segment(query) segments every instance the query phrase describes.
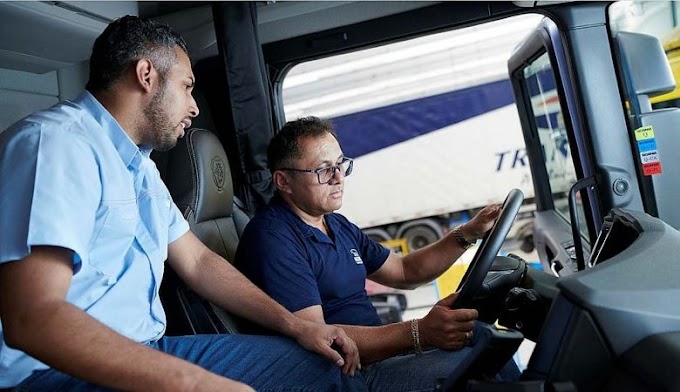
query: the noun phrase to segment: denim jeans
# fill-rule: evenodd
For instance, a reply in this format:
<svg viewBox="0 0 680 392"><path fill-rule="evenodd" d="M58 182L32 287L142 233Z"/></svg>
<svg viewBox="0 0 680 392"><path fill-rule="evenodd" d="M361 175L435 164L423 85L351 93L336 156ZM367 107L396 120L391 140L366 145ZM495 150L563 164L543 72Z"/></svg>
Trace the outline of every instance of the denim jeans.
<svg viewBox="0 0 680 392"><path fill-rule="evenodd" d="M439 379L444 379L463 361L471 360L470 355L472 351L468 346L460 350L448 351L435 349L426 351L421 355L410 354L392 357L366 366L361 371L371 392L401 392L434 391Z"/></svg>
<svg viewBox="0 0 680 392"><path fill-rule="evenodd" d="M392 357L364 367L361 371L371 392L411 392L439 390L440 386L453 382L452 376L461 375L482 351L489 338L480 328L482 323L477 321L474 333L474 337L469 345L459 350L449 351L434 349L425 352L421 355L410 354ZM497 379L505 381L515 381L519 379L520 373L512 358L498 373Z"/></svg>
<svg viewBox="0 0 680 392"><path fill-rule="evenodd" d="M278 337L243 335L203 335L176 337L165 337L149 345L159 350L197 364L213 372L247 384L259 391L366 391L366 385L359 371L352 377L343 375L340 369L320 355L307 351L290 339ZM73 391L77 392L110 391L110 389L99 387L77 379L55 370L37 371L16 387L15 391ZM134 358L129 359L134 362Z"/></svg>

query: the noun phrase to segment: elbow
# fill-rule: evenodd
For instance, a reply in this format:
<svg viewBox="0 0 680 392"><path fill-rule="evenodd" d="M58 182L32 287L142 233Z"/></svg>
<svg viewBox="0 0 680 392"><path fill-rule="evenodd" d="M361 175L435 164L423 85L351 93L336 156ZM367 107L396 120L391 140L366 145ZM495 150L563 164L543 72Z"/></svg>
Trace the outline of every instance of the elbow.
<svg viewBox="0 0 680 392"><path fill-rule="evenodd" d="M411 291L421 286L421 284L417 283L404 282L395 286L395 288L403 290L407 290Z"/></svg>
<svg viewBox="0 0 680 392"><path fill-rule="evenodd" d="M399 283L394 287L397 288L407 290L413 290L431 281L433 278L419 269L413 268L413 264L409 265L404 265L401 275Z"/></svg>
<svg viewBox="0 0 680 392"><path fill-rule="evenodd" d="M37 307L39 308L24 309L19 311L3 312L2 319L2 333L4 341L10 348L30 353L39 341L46 337L46 332L51 330L50 325L55 325L52 321L53 313L48 309Z"/></svg>
<svg viewBox="0 0 680 392"><path fill-rule="evenodd" d="M10 348L20 350L22 349L22 343L24 339L25 329L21 324L22 317L19 312L15 311L16 307L10 307L5 304L0 304L0 318L2 329L0 333L5 344Z"/></svg>
<svg viewBox="0 0 680 392"><path fill-rule="evenodd" d="M10 348L26 352L30 352L30 347L45 334L46 325L48 324L48 320L44 317L44 313L37 313L31 310L21 311L3 312L2 323L2 333L4 341Z"/></svg>
<svg viewBox="0 0 680 392"><path fill-rule="evenodd" d="M405 273L401 280L398 284L393 287L404 290L413 290L421 286L427 282L425 278L422 278L413 273L409 274Z"/></svg>
<svg viewBox="0 0 680 392"><path fill-rule="evenodd" d="M27 331L28 329L19 325L19 323L15 322L3 320L3 330L2 332L4 341L7 345L9 347L16 350L25 351L26 345L28 339L26 335L28 335Z"/></svg>

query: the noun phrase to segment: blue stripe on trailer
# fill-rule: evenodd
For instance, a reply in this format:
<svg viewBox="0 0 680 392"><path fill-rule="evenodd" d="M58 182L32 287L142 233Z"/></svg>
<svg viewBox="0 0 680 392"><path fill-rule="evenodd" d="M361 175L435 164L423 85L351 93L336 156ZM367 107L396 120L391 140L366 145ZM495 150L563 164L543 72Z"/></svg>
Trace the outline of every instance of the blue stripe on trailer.
<svg viewBox="0 0 680 392"><path fill-rule="evenodd" d="M396 104L338 117L332 120L345 155L352 157L358 157L410 139L472 118L513 103L514 99L509 80L503 80Z"/></svg>

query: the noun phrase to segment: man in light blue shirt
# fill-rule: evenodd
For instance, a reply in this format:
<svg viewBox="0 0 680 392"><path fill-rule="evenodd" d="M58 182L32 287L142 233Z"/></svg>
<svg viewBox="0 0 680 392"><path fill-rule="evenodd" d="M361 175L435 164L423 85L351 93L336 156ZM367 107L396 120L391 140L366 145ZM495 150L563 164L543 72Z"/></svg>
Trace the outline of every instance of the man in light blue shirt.
<svg viewBox="0 0 680 392"><path fill-rule="evenodd" d="M152 149L171 149L199 111L191 94L195 82L184 41L164 25L134 17L126 17L113 22L95 42L90 63L90 79L85 92L72 102L64 102L25 118L0 135L0 337L0 389L19 386L23 390L243 390L275 388L321 390L364 390L363 379L340 374L353 373L359 363L356 345L341 329L303 320L289 313L248 281L227 262L206 248L193 234L169 194L149 156ZM297 340L301 345L319 354L311 354L286 338L227 335L164 338L166 319L158 293L166 260L196 292L223 307ZM329 346L334 343L342 349L344 358Z"/></svg>

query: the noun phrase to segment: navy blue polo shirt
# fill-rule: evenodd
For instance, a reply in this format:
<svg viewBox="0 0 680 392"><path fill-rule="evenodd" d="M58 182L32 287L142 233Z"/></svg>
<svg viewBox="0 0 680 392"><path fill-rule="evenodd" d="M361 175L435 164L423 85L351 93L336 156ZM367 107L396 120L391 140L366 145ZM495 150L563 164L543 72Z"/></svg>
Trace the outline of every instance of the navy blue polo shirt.
<svg viewBox="0 0 680 392"><path fill-rule="evenodd" d="M240 240L235 259L235 266L252 281L291 312L295 312L314 305L321 305L326 323L370 326L381 325L381 321L365 290L366 276L379 269L387 259L389 250L372 240L343 216L335 213L327 214L325 220L330 232L330 237L320 230L309 225L291 211L283 199L276 195L267 206L250 221Z"/></svg>

